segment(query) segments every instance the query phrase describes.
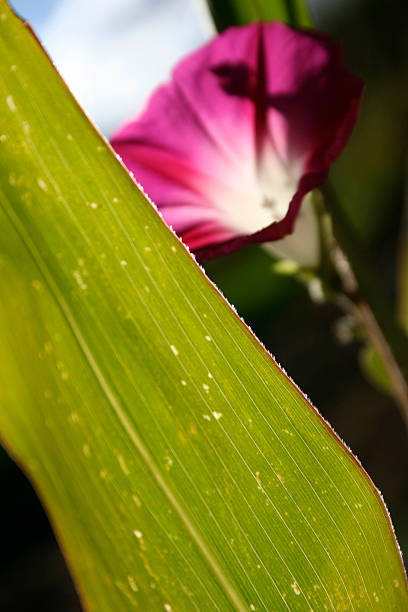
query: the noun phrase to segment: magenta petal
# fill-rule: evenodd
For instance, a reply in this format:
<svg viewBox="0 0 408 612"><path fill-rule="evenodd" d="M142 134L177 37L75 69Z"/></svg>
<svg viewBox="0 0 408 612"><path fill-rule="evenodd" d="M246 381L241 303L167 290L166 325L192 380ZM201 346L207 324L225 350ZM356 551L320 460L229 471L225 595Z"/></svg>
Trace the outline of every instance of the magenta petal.
<svg viewBox="0 0 408 612"><path fill-rule="evenodd" d="M201 260L234 250L247 243L277 240L292 232L299 208L306 193L325 181L331 164L344 147L356 120L362 91L361 80L345 71L340 48L321 34L296 30L277 22L230 28L176 66L171 82L158 89L139 119L126 124L112 137L112 145L162 213L164 218Z"/></svg>

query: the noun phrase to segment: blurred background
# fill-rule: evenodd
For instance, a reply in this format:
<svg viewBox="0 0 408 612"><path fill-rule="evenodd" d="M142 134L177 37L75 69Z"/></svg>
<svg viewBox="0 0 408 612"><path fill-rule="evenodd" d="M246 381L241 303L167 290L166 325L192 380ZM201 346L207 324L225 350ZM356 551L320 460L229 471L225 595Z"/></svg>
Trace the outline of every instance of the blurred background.
<svg viewBox="0 0 408 612"><path fill-rule="evenodd" d="M391 515L401 548L408 560L408 436L393 400L366 380L359 366L362 344L356 341L343 344L335 332L343 315L333 304L311 304L306 289L293 278L275 274L270 257L258 247L250 247L206 265L207 272L271 352L358 457L383 495ZM380 279L379 291L387 293L397 309L400 298L397 289L403 276L402 257L408 258L408 244L404 254L403 233L408 243L407 218L403 206L407 195L408 143L408 3L404 0L375 0L309 0L316 26L343 41L347 66L367 84L360 122L344 154L330 173L352 225L366 246ZM202 3L187 0L49 0L11 0L16 11L30 22L82 107L106 136L125 119L139 112L152 89L168 77L174 62L212 36L211 25ZM48 611L73 612L82 609L43 509L29 483L11 459L0 448L0 480L4 494L1 506L2 549L0 579L0 609L9 612Z"/></svg>

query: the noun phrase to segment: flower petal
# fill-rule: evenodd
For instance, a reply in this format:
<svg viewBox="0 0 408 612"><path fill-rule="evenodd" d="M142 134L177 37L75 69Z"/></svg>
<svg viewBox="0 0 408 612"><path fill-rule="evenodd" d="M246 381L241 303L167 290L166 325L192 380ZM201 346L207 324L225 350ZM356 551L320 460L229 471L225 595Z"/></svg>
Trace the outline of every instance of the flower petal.
<svg viewBox="0 0 408 612"><path fill-rule="evenodd" d="M159 88L138 120L126 124L112 137L112 145L160 210L167 221L201 260L232 251L249 242L276 241L291 233L304 196L327 178L330 165L344 147L356 120L362 91L361 80L345 71L340 48L321 34L296 30L276 22L231 28L185 59L175 68L171 82Z"/></svg>

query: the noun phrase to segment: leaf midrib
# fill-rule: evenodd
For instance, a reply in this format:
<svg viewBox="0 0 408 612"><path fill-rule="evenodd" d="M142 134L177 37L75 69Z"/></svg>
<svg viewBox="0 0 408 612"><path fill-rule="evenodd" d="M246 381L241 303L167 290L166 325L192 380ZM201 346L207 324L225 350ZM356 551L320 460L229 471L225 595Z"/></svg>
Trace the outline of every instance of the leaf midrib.
<svg viewBox="0 0 408 612"><path fill-rule="evenodd" d="M18 217L14 211L7 197L1 192L0 201L3 209L31 258L41 274L46 285L74 338L83 356L103 393L126 433L155 480L178 515L216 579L220 583L235 609L241 612L246 611L248 607L235 587L205 542L203 538L161 473L151 455L127 417L116 395L107 381L97 362L71 311L58 286L54 281L46 263Z"/></svg>

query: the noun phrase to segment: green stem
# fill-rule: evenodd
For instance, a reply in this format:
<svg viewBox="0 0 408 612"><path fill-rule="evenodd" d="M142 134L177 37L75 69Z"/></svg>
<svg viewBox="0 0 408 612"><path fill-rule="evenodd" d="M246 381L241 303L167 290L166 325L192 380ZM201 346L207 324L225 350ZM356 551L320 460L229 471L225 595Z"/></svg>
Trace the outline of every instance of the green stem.
<svg viewBox="0 0 408 612"><path fill-rule="evenodd" d="M288 24L294 27L298 24L297 16L296 11L293 0L286 0L285 2L287 15L288 19Z"/></svg>
<svg viewBox="0 0 408 612"><path fill-rule="evenodd" d="M339 261L338 270L342 278L346 293L353 300L370 340L380 354L389 374L393 387L395 398L398 404L404 421L408 430L408 336L398 323L390 303L385 296L383 288L373 270L364 248L350 225L346 216L333 190L326 185L322 190L326 204L332 217L334 235L341 249L348 260L349 266Z"/></svg>

